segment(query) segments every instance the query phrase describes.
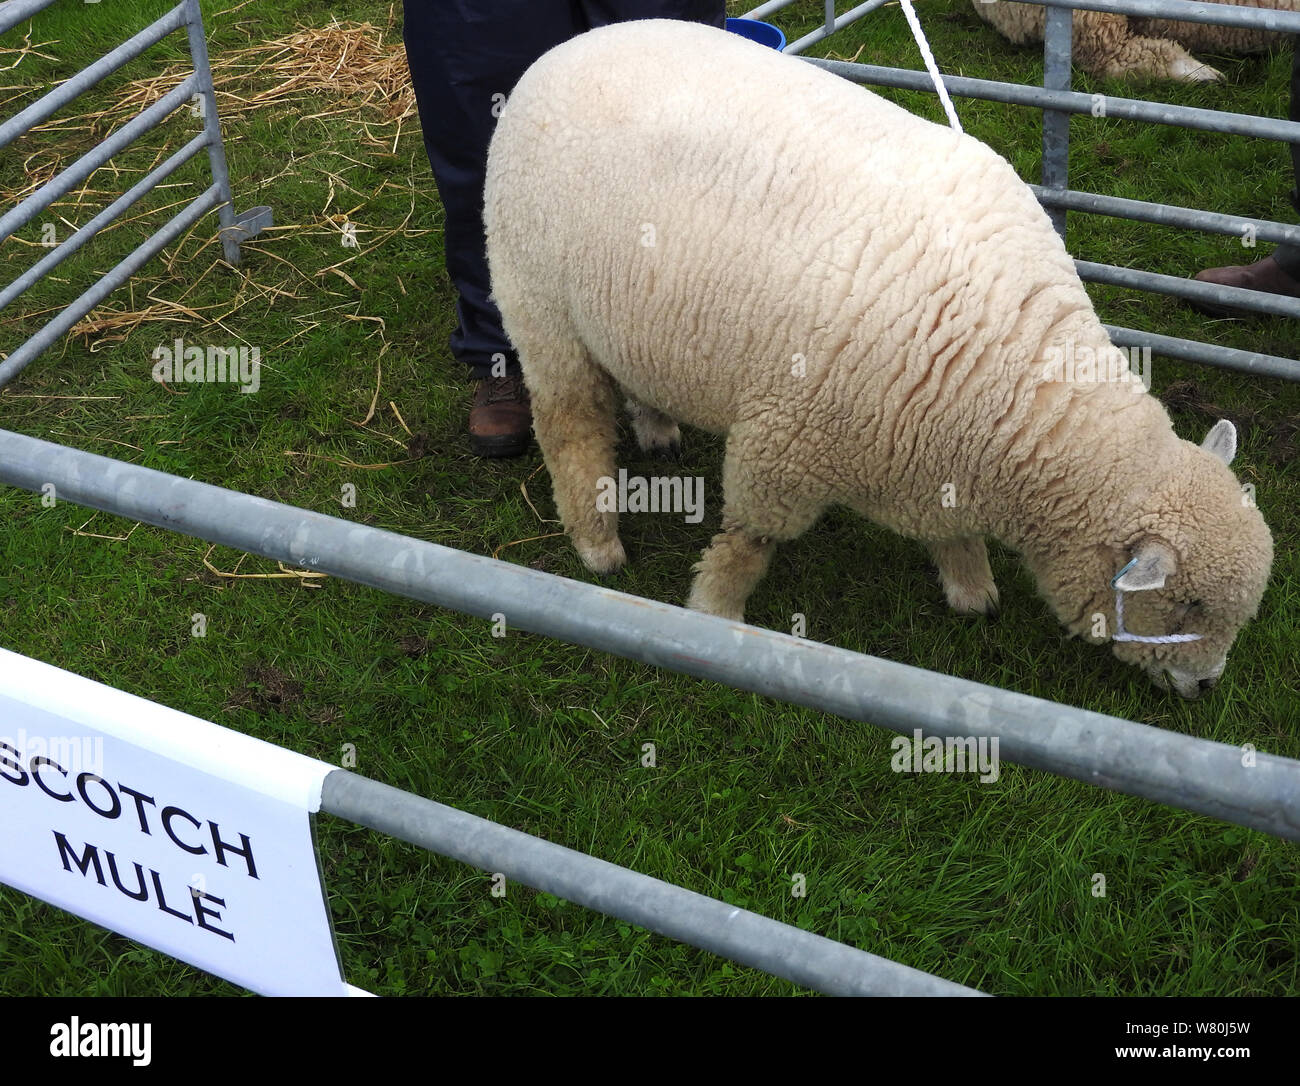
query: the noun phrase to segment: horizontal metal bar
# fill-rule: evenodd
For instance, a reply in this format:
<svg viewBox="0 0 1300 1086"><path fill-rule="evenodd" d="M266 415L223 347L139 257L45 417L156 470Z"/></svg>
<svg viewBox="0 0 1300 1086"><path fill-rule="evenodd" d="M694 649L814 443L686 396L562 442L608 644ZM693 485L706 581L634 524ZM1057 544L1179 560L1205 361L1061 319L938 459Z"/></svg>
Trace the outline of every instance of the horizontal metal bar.
<svg viewBox="0 0 1300 1086"><path fill-rule="evenodd" d="M4 386L35 358L120 285L124 284L147 260L172 241L221 201L218 186L214 184L100 279L89 289L0 363L0 387Z"/></svg>
<svg viewBox="0 0 1300 1086"><path fill-rule="evenodd" d="M768 0L768 1L743 14L742 18L754 20L762 20L767 16L790 6L799 0Z"/></svg>
<svg viewBox="0 0 1300 1086"><path fill-rule="evenodd" d="M1214 3L1189 2L1185 0L1021 0L1035 5L1127 15L1143 18L1163 19L1291 33L1300 33L1300 16L1298 12Z"/></svg>
<svg viewBox="0 0 1300 1086"><path fill-rule="evenodd" d="M1074 260L1076 270L1083 281L1170 295L1190 300L1226 305L1253 312L1300 318L1300 298L1292 298L1265 292L1191 280L1186 278L1079 260Z"/></svg>
<svg viewBox="0 0 1300 1086"><path fill-rule="evenodd" d="M1253 231L1254 238L1259 241L1300 246L1300 227L1266 220L1224 214L1163 204L1125 199L1074 190L1060 190L1032 184L1030 188L1044 206L1095 213L1108 216L1240 237L1247 236L1248 228Z"/></svg>
<svg viewBox="0 0 1300 1086"><path fill-rule="evenodd" d="M4 33L21 22L28 19L53 4L56 0L10 0L0 5L0 34Z"/></svg>
<svg viewBox="0 0 1300 1086"><path fill-rule="evenodd" d="M982 993L915 969L453 808L339 769L324 777L321 810L518 882L827 994L850 996L976 996Z"/></svg>
<svg viewBox="0 0 1300 1086"><path fill-rule="evenodd" d="M0 244L55 200L83 181L143 134L159 124L178 107L190 99L197 87L197 75L191 74L177 87L111 134L71 165L59 173L0 218Z"/></svg>
<svg viewBox="0 0 1300 1086"><path fill-rule="evenodd" d="M1300 762L1261 753L1247 769L1236 747L1180 734L707 615L449 548L0 430L0 480L37 492L48 483L65 500L484 618L504 613L510 626L908 734L918 727L935 736L998 736L1001 758L1300 841Z"/></svg>
<svg viewBox="0 0 1300 1086"><path fill-rule="evenodd" d="M1123 98L1104 96L1104 117L1132 120L1300 143L1300 122ZM1083 92L1045 89L1041 87L943 74L942 79L950 94L1090 116L1094 107L1094 96ZM935 93L927 72L801 56L806 61L851 81Z"/></svg>
<svg viewBox="0 0 1300 1086"><path fill-rule="evenodd" d="M1118 326L1104 325L1114 345L1125 347L1147 347L1155 354L1253 375L1295 381L1300 380L1300 361L1245 351L1218 345L1172 337Z"/></svg>
<svg viewBox="0 0 1300 1086"><path fill-rule="evenodd" d="M0 292L0 311L27 289L74 252L104 227L206 146L209 138L206 131L193 139L45 256Z"/></svg>
<svg viewBox="0 0 1300 1086"><path fill-rule="evenodd" d="M82 93L186 23L182 6L177 6L156 21L26 107L17 114L0 124L0 149L39 124Z"/></svg>
<svg viewBox="0 0 1300 1086"><path fill-rule="evenodd" d="M824 24L817 29L789 44L783 49L784 53L796 55L812 45L828 38L830 34L847 26L893 0L866 0L868 1L834 18L833 26L829 28Z"/></svg>

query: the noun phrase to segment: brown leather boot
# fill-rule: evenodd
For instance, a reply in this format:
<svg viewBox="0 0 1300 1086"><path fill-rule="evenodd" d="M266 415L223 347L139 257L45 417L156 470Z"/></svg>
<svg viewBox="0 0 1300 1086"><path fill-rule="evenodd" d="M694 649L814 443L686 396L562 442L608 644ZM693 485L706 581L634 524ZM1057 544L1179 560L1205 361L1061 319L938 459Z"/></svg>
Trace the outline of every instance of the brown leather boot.
<svg viewBox="0 0 1300 1086"><path fill-rule="evenodd" d="M1300 297L1300 280L1290 277L1271 255L1249 265L1218 267L1201 271L1194 278L1198 281L1271 293L1291 297ZM1200 301L1191 303L1198 310L1214 316L1237 316L1246 317L1263 315L1256 312L1211 302Z"/></svg>
<svg viewBox="0 0 1300 1086"><path fill-rule="evenodd" d="M485 378L477 382L469 418L469 438L471 452L480 457L511 457L520 455L528 449L531 441L531 412L528 394L521 375Z"/></svg>

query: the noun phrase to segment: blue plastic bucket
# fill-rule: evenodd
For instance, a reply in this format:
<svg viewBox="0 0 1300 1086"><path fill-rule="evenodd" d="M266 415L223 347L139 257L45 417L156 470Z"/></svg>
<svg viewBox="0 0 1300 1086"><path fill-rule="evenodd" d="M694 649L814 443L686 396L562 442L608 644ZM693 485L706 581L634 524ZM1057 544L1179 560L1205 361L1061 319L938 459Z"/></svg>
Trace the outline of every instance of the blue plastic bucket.
<svg viewBox="0 0 1300 1086"><path fill-rule="evenodd" d="M726 30L739 35L757 43L781 51L786 46L786 36L776 25L760 21L741 18L726 18Z"/></svg>

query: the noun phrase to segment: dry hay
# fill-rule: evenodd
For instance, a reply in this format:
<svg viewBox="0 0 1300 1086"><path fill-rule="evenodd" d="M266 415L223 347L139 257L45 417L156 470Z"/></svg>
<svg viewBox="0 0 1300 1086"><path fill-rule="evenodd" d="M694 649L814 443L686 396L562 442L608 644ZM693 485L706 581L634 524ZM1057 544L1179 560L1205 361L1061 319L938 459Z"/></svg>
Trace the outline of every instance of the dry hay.
<svg viewBox="0 0 1300 1086"><path fill-rule="evenodd" d="M395 124L400 134L401 124L416 113L415 102L403 44L384 40L393 28L375 27L372 23L334 22L323 28L302 28L285 37L221 53L212 63L214 87L222 120L239 119L254 110L276 107L302 120L342 115L357 115L369 135L369 126ZM183 64L129 84L114 108L131 113L141 110L171 90L187 69ZM335 108L308 112L325 96L344 100ZM273 85L254 92L250 87L269 80Z"/></svg>
<svg viewBox="0 0 1300 1086"><path fill-rule="evenodd" d="M374 153L394 154L405 122L417 112L404 51L390 11L389 26L334 20L324 27L302 27L283 37L214 53L211 66L223 131L228 142L251 112L266 109L292 118L292 124L319 118L348 117L360 132L360 144ZM234 297L218 314L200 313L184 305L184 299L212 267L193 280L178 301L160 298L150 291L157 278L146 274L133 279L127 309L101 306L82 319L69 335L87 337L93 347L120 342L141 325L186 317L200 326L217 325L250 300L269 306L279 298L299 298L292 285L306 282L323 297L348 298L323 286L332 277L360 291L345 265L374 251L394 236L413 237L430 231L407 229L417 199L431 188L430 178L409 178L406 187L387 180L382 187L410 193L410 210L399 225L368 224L355 217L376 193L357 192L343 177L337 165L312 164L329 183L329 194L314 221L273 227L244 247L268 257L277 267L291 271L287 281L271 282L270 268L264 265L255 282L245 271ZM23 199L85 150L84 145L115 129L170 91L192 70L188 60L122 84L111 105L100 110L55 117L33 130L57 138L29 151L19 191L0 191L0 202L8 205ZM131 184L124 176L144 175L174 149L170 138L152 154L152 162L109 163L49 208L71 230L87 205L102 206ZM267 248L289 236L340 237L345 223L351 223L360 244L348 257L318 270L305 271ZM300 335L338 318L379 322L378 338L384 341L382 322L344 303L298 319ZM216 226L211 216L205 216L161 256L169 273L197 231L200 247L214 242ZM0 50L0 69L16 67L27 53L50 59L59 42L31 42L30 32L19 49ZM261 187L304 167L320 151L299 155L278 174L260 179ZM138 214L130 212L103 229L102 234L164 209L155 208ZM356 196L355 207L331 210L337 192ZM0 325L42 315L30 312L0 319ZM233 177L237 207L243 204L238 176ZM137 289L148 297L150 305L136 306ZM134 144L130 151L149 155L151 150ZM14 236L10 243L36 244ZM164 182L157 191L181 186Z"/></svg>

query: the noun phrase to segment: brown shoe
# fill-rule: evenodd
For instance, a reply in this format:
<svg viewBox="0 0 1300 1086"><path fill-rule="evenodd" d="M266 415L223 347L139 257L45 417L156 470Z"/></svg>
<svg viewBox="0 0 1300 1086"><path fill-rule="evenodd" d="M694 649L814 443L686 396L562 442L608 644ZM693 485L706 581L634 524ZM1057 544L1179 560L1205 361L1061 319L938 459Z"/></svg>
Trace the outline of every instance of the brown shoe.
<svg viewBox="0 0 1300 1086"><path fill-rule="evenodd" d="M1201 271L1194 278L1198 281L1271 293L1284 296L1300 298L1300 281L1287 274L1271 255L1249 265L1212 268ZM1261 316L1256 312L1207 301L1190 302L1198 310L1214 316Z"/></svg>
<svg viewBox="0 0 1300 1086"><path fill-rule="evenodd" d="M477 381L469 418L469 438L471 452L480 457L511 457L520 455L528 449L531 441L531 412L528 394L521 375L490 377Z"/></svg>

